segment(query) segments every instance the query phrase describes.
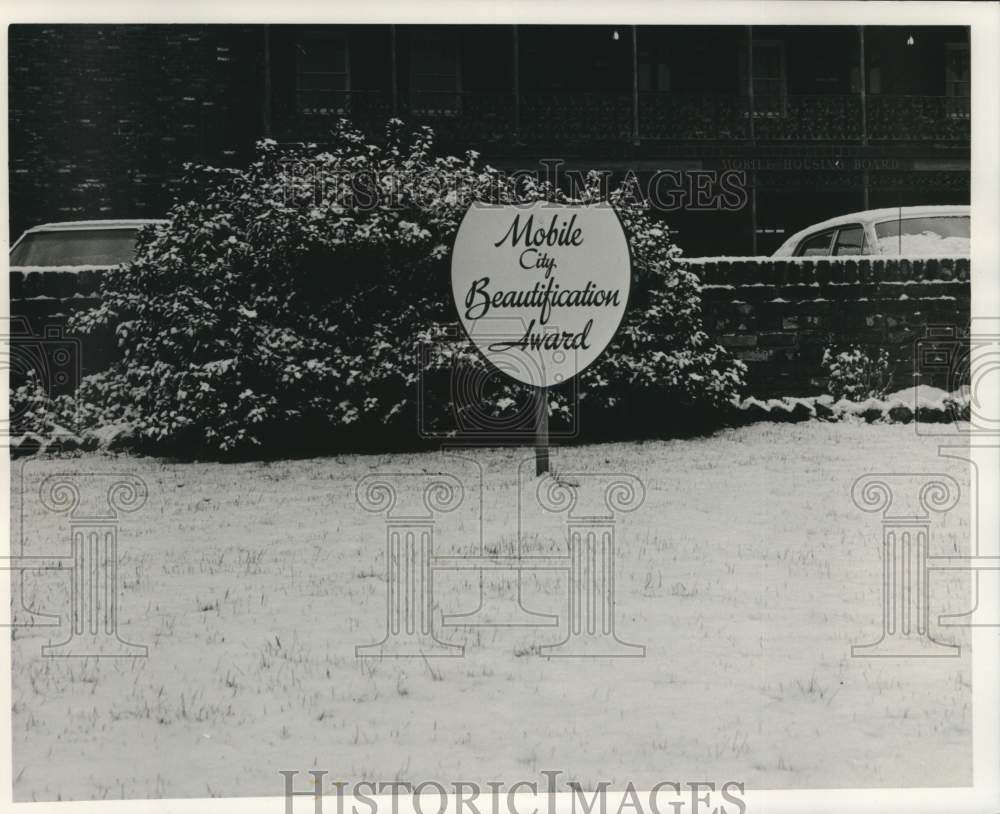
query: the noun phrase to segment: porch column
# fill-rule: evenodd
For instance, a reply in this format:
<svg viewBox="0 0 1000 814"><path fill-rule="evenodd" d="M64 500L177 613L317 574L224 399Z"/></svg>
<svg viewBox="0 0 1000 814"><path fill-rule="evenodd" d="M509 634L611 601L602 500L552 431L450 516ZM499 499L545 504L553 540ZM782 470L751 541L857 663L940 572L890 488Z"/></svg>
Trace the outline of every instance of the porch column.
<svg viewBox="0 0 1000 814"><path fill-rule="evenodd" d="M271 65L271 33L269 25L265 25L263 36L263 78L261 115L262 134L264 138L272 138L272 121L271 104L272 88Z"/></svg>
<svg viewBox="0 0 1000 814"><path fill-rule="evenodd" d="M859 26L859 58L861 115L861 137L862 145L867 145L868 141L867 132L867 112L866 103L867 79L865 49L865 43L864 26Z"/></svg>
<svg viewBox="0 0 1000 814"><path fill-rule="evenodd" d="M755 112L753 80L753 25L747 27L747 84L748 106L748 133L750 142L754 143L755 139L754 126L754 116Z"/></svg>
<svg viewBox="0 0 1000 814"><path fill-rule="evenodd" d="M748 108L748 132L750 143L755 144L754 116L755 112L753 78L753 26L747 26L747 82ZM752 253L755 257L758 253L757 218L757 171L751 171L751 227Z"/></svg>
<svg viewBox="0 0 1000 814"><path fill-rule="evenodd" d="M521 110L520 87L519 42L519 26L514 25L512 35L513 84L513 107L514 133L515 143L520 143L520 118Z"/></svg>
<svg viewBox="0 0 1000 814"><path fill-rule="evenodd" d="M392 115L394 118L398 116L399 105L398 104L398 81L397 58L397 47L396 24L390 25L390 53L391 85L391 93Z"/></svg>
<svg viewBox="0 0 1000 814"><path fill-rule="evenodd" d="M638 145L640 141L639 128L639 114L638 75L637 42L637 26L631 25L632 43L632 108L633 118L632 122L633 144Z"/></svg>
<svg viewBox="0 0 1000 814"><path fill-rule="evenodd" d="M861 111L861 142L863 147L868 144L867 127L867 80L864 26L859 26L859 68L860 78L859 82ZM863 210L870 209L869 196L870 179L868 169L863 169Z"/></svg>

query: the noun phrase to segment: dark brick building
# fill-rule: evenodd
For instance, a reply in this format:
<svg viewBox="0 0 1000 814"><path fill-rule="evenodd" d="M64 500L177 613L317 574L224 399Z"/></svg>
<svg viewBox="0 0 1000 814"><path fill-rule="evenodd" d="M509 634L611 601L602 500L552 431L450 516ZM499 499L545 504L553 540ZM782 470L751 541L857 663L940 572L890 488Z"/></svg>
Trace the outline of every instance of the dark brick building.
<svg viewBox="0 0 1000 814"><path fill-rule="evenodd" d="M389 116L435 127L444 150L478 149L491 164L532 169L541 158L562 159L568 168L631 171L643 180L666 170L681 193L664 214L688 255L769 253L792 231L832 215L879 206L969 202L969 30L960 27L350 26L79 26L21 25L10 27L11 236L40 221L162 215L171 202L173 182L185 161L235 164L246 162L257 138L323 141L333 121L344 115L377 138ZM746 197L735 211L722 211L712 202L713 171L741 171ZM692 193L700 183L709 188L708 203L699 207Z"/></svg>

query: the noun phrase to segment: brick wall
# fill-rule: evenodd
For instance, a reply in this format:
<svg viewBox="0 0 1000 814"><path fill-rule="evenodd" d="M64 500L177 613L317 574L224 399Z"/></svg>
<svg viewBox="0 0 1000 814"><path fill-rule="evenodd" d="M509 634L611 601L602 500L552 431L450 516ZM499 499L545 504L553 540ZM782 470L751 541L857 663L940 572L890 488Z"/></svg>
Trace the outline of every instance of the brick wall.
<svg viewBox="0 0 1000 814"><path fill-rule="evenodd" d="M83 337L70 334L65 327L71 314L90 309L100 303L99 288L102 271L96 269L83 271L10 272L10 319L2 326L9 339L11 347L10 388L21 385L29 371L35 371L49 390L57 394L72 392L81 376L105 370L119 355L112 330L108 329Z"/></svg>
<svg viewBox="0 0 1000 814"><path fill-rule="evenodd" d="M901 388L914 384L914 340L924 336L928 326L953 325L966 329L970 318L970 266L968 258L918 259L696 258L684 262L703 282L703 312L707 332L749 366L750 391L758 396L807 395L824 392L821 359L827 346L851 343L887 349L894 364L894 383ZM923 383L946 384L923 378Z"/></svg>
<svg viewBox="0 0 1000 814"><path fill-rule="evenodd" d="M248 26L128 25L14 25L9 27L10 239L15 240L25 228L42 222L99 218L163 216L174 195L184 161L244 166L259 131L262 92L261 29Z"/></svg>
<svg viewBox="0 0 1000 814"><path fill-rule="evenodd" d="M970 317L970 266L968 258L915 260L901 259L820 260L759 258L697 258L684 261L703 281L703 313L708 334L749 365L750 393L758 397L817 394L826 391L820 364L824 350L831 344L855 343L889 350L894 363L894 379L899 388L914 384L914 341L924 336L929 326L952 325L967 329ZM29 320L31 337L43 337L46 329L62 329L69 314L95 304L101 271L11 273L11 314ZM116 354L110 334L104 334L76 343L83 373L104 369ZM943 379L923 378L922 382L943 386L948 383Z"/></svg>

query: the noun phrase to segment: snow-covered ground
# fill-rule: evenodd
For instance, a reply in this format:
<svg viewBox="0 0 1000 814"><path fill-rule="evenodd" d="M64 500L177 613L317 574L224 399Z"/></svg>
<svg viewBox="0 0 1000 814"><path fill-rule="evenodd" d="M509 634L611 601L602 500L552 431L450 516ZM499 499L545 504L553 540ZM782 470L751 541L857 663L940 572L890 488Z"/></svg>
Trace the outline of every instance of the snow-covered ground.
<svg viewBox="0 0 1000 814"><path fill-rule="evenodd" d="M937 614L969 610L969 579L958 571L932 577L931 620L936 637L963 645L958 659L852 659L851 645L875 641L881 632L881 517L856 509L849 492L856 477L869 472L946 472L956 478L964 492L958 507L934 520L931 554L968 551L968 472L910 426L807 422L800 424L757 424L701 439L558 449L553 458L561 472L631 472L646 484L646 502L617 527L617 635L646 647L646 658L612 660L546 659L536 646L561 640L563 628L442 628L440 638L467 646L463 659L358 660L354 648L381 639L385 629L384 521L356 505L355 484L367 474L450 470L468 486L468 505L441 519L436 531L440 553L478 551L477 467L482 467L484 544L489 552L510 550L516 535L517 465L530 450L483 450L463 460L438 454L354 457L234 465L166 463L148 459L93 457L15 462L12 512L16 547L23 487L26 554L53 554L68 551L66 518L39 507L36 484L47 473L114 471L139 474L151 489L147 506L120 521L120 633L125 640L149 645L148 659L44 659L40 645L65 639L65 629L16 628L13 643L13 767L15 800L281 795L283 770L327 769L340 780L540 781L541 770L559 770L588 787L604 780L647 788L658 781L741 781L751 788L966 785L972 781L969 639L961 629L938 630ZM524 576L523 601L535 611L565 615L566 577L559 572L537 572ZM68 577L54 572L27 576L26 595L33 608L68 615ZM435 600L446 614L474 609L479 583L471 571L436 577ZM524 543L530 550L562 550L564 530L559 515L527 517ZM487 597L500 597L514 586L510 572L487 578Z"/></svg>

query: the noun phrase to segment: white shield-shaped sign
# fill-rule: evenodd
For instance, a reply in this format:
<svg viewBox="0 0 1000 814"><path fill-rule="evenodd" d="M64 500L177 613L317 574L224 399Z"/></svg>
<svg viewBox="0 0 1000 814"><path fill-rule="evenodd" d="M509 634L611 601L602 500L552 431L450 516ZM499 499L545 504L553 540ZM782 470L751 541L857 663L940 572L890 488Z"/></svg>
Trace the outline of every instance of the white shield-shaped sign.
<svg viewBox="0 0 1000 814"><path fill-rule="evenodd" d="M550 387L572 378L595 360L615 335L627 306L631 274L628 242L618 216L609 204L571 205L538 202L524 206L473 204L460 224L452 255L452 286L456 307L465 330L486 358L502 372L524 383L538 387Z"/></svg>

